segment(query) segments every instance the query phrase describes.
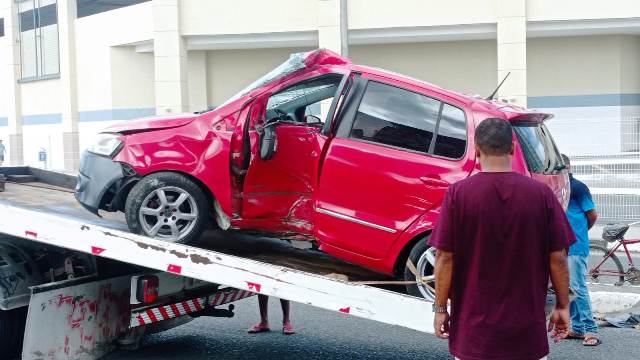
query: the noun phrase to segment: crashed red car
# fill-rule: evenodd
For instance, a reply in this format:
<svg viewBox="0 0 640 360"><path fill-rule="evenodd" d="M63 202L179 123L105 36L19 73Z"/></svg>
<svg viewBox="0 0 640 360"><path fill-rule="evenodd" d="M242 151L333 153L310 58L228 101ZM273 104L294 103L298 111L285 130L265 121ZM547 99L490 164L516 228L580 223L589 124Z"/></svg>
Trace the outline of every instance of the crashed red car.
<svg viewBox="0 0 640 360"><path fill-rule="evenodd" d="M369 269L415 281L416 277L405 265L408 257L421 273L430 276L432 251L428 249L425 240L437 221L442 197L449 185L471 175L479 169L474 150L474 129L485 118L507 119L513 125L515 143L514 170L547 183L566 206L568 195L568 178L557 149L544 123L551 116L491 101L464 95L387 71L354 64L327 49L293 55L284 63L215 109L201 113L124 122L110 128L83 154L76 192L76 199L90 211L124 211L129 228L137 233L173 242L194 243L213 219L219 228L272 234L282 238L304 238L316 242L320 250ZM428 287L411 285L409 293L427 297L432 295Z"/></svg>

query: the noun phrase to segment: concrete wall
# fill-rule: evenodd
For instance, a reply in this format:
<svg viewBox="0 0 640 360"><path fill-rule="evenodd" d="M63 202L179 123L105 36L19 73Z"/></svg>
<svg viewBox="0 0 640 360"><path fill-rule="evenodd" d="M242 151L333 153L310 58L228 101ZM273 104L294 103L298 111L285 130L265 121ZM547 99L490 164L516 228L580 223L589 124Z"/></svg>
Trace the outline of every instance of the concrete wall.
<svg viewBox="0 0 640 360"><path fill-rule="evenodd" d="M78 85L78 106L80 111L94 111L111 109L128 100L122 100L132 97L135 106L153 107L153 92L149 98L149 86L139 85L130 86L138 79L142 82L153 81L153 67L149 70L149 66L153 66L153 57L148 54L138 54L133 52L132 48L111 48L120 45L149 41L153 38L151 4L148 2L82 18L76 20L76 50ZM115 100L113 94L117 93Z"/></svg>
<svg viewBox="0 0 640 360"><path fill-rule="evenodd" d="M246 0L224 1L198 0L182 0L180 11L181 34L186 35L207 35L264 33L291 31L300 31L317 30L318 21L317 8L318 0L274 0L264 1Z"/></svg>
<svg viewBox="0 0 640 360"><path fill-rule="evenodd" d="M110 66L112 101L111 107L115 109L144 108L152 108L154 104L154 58L152 53L137 53L134 47L130 46L119 46L110 48L111 62Z"/></svg>
<svg viewBox="0 0 640 360"><path fill-rule="evenodd" d="M604 36L560 37L528 39L528 85L529 101L532 106L555 115L549 125L562 151L572 154L587 154L596 155L615 154L636 149L638 136L635 124L640 113L640 37L629 35L608 35Z"/></svg>
<svg viewBox="0 0 640 360"><path fill-rule="evenodd" d="M636 18L640 16L640 7L637 0L616 0L612 1L592 0L527 0L527 20L532 21L565 20L586 19Z"/></svg>
<svg viewBox="0 0 640 360"><path fill-rule="evenodd" d="M207 79L208 101L209 105L215 106L222 103L239 91L263 75L269 72L287 59L291 53L306 51L311 49L299 48L283 48L279 49L226 50L213 51L207 52Z"/></svg>
<svg viewBox="0 0 640 360"><path fill-rule="evenodd" d="M491 40L476 41L432 42L402 44L362 45L350 47L350 56L354 62L362 64L391 70L450 89L469 94L489 95L494 89L497 82L497 74L496 69L497 63L496 42Z"/></svg>
<svg viewBox="0 0 640 360"><path fill-rule="evenodd" d="M451 0L447 1L431 0L349 0L348 9L348 21L350 29L382 28L389 27L431 26L438 25L488 23L492 23L496 21L497 8L495 0Z"/></svg>

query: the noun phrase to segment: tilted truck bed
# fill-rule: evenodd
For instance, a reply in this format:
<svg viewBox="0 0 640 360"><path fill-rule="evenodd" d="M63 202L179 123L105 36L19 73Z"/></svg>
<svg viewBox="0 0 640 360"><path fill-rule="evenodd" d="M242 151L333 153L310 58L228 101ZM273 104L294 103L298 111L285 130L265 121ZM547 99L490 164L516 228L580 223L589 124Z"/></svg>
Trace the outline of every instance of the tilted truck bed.
<svg viewBox="0 0 640 360"><path fill-rule="evenodd" d="M202 238L198 248L185 245L168 243L130 233L121 214L103 213L104 218L99 218L80 207L76 202L70 190L41 183L16 184L7 182L5 192L0 192L0 233L74 250L228 286L286 299L334 311L426 332L433 333L431 303L421 299L379 288L347 282L326 276L332 274L347 275L350 281L379 280L381 276L313 250L296 248L281 240L269 239L218 231L208 231Z"/></svg>

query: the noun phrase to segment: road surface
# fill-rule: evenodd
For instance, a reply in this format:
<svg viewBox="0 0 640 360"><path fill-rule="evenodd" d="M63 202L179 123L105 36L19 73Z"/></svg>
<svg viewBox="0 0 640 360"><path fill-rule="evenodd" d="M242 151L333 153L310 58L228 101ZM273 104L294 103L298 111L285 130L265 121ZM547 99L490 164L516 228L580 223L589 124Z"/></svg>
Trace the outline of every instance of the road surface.
<svg viewBox="0 0 640 360"><path fill-rule="evenodd" d="M446 341L437 339L432 335L327 311L296 303L292 304L292 315L298 335L286 336L277 330L281 319L278 302L274 301L270 304L271 333L250 335L245 331L258 320L257 299L253 297L237 303L236 315L233 319L215 318L199 318L190 323L163 333L151 335L144 339L139 349L134 351L118 351L108 356L106 360L160 359L164 360L215 359L382 359L452 359L448 353ZM550 359L601 359L605 360L640 359L640 330L624 330L612 328L601 328L603 344L595 348L586 348L574 339L551 345Z"/></svg>

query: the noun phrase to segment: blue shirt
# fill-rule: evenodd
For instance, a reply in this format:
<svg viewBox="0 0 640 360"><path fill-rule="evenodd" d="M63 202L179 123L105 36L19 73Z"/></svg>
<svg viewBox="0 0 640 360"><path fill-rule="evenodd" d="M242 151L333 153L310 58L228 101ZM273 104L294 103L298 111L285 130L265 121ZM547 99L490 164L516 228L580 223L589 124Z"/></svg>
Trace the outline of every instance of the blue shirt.
<svg viewBox="0 0 640 360"><path fill-rule="evenodd" d="M591 194L587 186L582 182L575 179L570 173L570 186L571 188L570 199L567 211L567 216L574 232L577 240L569 249L569 255L589 256L588 220L586 214L589 211L594 209L595 207Z"/></svg>

